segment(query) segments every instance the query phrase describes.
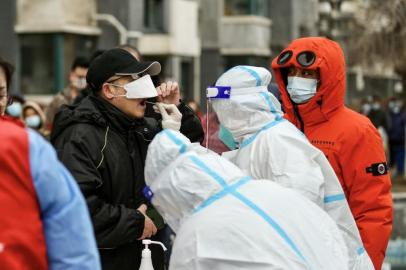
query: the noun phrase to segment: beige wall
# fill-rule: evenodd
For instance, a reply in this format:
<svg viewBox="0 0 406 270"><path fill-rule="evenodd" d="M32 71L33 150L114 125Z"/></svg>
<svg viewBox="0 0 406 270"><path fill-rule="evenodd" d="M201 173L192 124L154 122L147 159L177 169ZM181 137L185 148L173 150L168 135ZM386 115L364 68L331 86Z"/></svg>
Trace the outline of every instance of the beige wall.
<svg viewBox="0 0 406 270"><path fill-rule="evenodd" d="M200 40L198 28L198 3L194 1L178 0L169 0L168 21L169 21L168 34L144 34L140 39L138 45L141 52L146 55L163 55L196 56L200 56Z"/></svg>
<svg viewBox="0 0 406 270"><path fill-rule="evenodd" d="M271 32L271 20L267 18L256 16L224 16L222 19L220 37L221 51L223 55L248 55L269 56L270 54Z"/></svg>
<svg viewBox="0 0 406 270"><path fill-rule="evenodd" d="M18 33L53 32L60 32L82 34L98 34L99 30L96 26L96 21L93 20L93 16L96 12L96 0L17 0L17 15L16 30Z"/></svg>

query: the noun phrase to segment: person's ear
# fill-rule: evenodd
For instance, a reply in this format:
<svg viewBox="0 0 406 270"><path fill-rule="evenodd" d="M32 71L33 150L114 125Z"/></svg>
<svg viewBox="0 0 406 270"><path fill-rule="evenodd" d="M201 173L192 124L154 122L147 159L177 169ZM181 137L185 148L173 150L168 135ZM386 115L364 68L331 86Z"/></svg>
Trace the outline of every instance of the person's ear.
<svg viewBox="0 0 406 270"><path fill-rule="evenodd" d="M70 71L69 76L69 80L72 84L76 78L75 79L76 73L75 75L74 71Z"/></svg>
<svg viewBox="0 0 406 270"><path fill-rule="evenodd" d="M111 89L110 90L110 85L106 83L105 82L102 86L101 93L106 99L110 100L114 98L114 95Z"/></svg>

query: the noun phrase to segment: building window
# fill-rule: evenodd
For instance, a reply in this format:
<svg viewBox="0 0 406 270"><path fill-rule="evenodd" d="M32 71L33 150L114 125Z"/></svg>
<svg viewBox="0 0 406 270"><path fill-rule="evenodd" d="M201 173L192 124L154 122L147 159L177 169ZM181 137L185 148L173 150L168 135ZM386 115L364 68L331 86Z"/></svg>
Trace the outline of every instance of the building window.
<svg viewBox="0 0 406 270"><path fill-rule="evenodd" d="M20 35L21 53L21 58L20 62L21 70L21 91L23 94L36 95L47 95L54 94L61 90L65 87L72 62L78 56L89 58L93 54L95 47L95 37L90 36L66 34L59 33L57 34L24 34Z"/></svg>
<svg viewBox="0 0 406 270"><path fill-rule="evenodd" d="M163 16L164 18L163 5L163 0L144 0L144 26L146 31L149 32L163 32L164 30L164 21Z"/></svg>
<svg viewBox="0 0 406 270"><path fill-rule="evenodd" d="M311 36L311 34L309 28L303 25L300 25L299 28L299 35L300 37L304 37Z"/></svg>
<svg viewBox="0 0 406 270"><path fill-rule="evenodd" d="M257 66L260 67L269 68L269 57L255 56L247 56L240 55L236 56L225 56L224 59L224 71L236 66L241 65Z"/></svg>
<svg viewBox="0 0 406 270"><path fill-rule="evenodd" d="M185 58L181 62L181 89L183 93L183 99L188 100L192 100L193 98L193 88L194 90L193 83L194 80L193 75L193 61L194 60Z"/></svg>
<svg viewBox="0 0 406 270"><path fill-rule="evenodd" d="M269 17L269 13L270 9L269 4L269 0L225 0L225 13L223 13L227 16L244 15L255 15L265 17Z"/></svg>
<svg viewBox="0 0 406 270"><path fill-rule="evenodd" d="M21 92L25 94L53 94L53 88L54 68L53 70L54 57L53 53L54 47L52 34L45 34L37 35L34 34L30 35L22 35L20 39L21 43Z"/></svg>

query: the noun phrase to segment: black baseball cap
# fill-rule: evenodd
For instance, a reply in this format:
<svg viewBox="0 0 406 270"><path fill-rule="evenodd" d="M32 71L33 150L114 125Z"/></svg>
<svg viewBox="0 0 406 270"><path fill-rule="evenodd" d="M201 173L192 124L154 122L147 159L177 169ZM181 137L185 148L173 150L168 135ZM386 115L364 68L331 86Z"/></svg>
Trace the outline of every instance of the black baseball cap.
<svg viewBox="0 0 406 270"><path fill-rule="evenodd" d="M93 91L99 91L102 85L110 78L116 75L120 76L131 75L136 75L141 73L145 73L151 75L151 76L159 74L161 70L161 66L159 62L139 62L128 52L122 49L118 48L114 48L106 51L100 55L95 58L90 64L87 74L86 79L89 86Z"/></svg>

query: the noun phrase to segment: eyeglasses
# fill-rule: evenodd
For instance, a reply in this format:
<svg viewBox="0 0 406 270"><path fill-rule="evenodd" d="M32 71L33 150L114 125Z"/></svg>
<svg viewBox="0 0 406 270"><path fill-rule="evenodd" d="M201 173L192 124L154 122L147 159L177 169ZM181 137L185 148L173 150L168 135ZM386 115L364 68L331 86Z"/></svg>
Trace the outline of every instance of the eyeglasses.
<svg viewBox="0 0 406 270"><path fill-rule="evenodd" d="M298 63L303 67L308 67L312 65L315 61L316 59L316 54L310 51L304 51L297 54L296 59L297 63ZM280 65L284 65L289 62L292 56L293 56L293 51L289 50L280 54L280 55L277 60L277 64Z"/></svg>
<svg viewBox="0 0 406 270"><path fill-rule="evenodd" d="M106 84L111 85L117 87L124 88L124 85L121 85L113 83L106 82Z"/></svg>
<svg viewBox="0 0 406 270"><path fill-rule="evenodd" d="M119 73L115 75L105 82L111 84L112 84L112 82L116 81L121 78L128 76L132 77L133 80L136 80L140 78L145 75L146 75L146 73L134 74L119 74Z"/></svg>

